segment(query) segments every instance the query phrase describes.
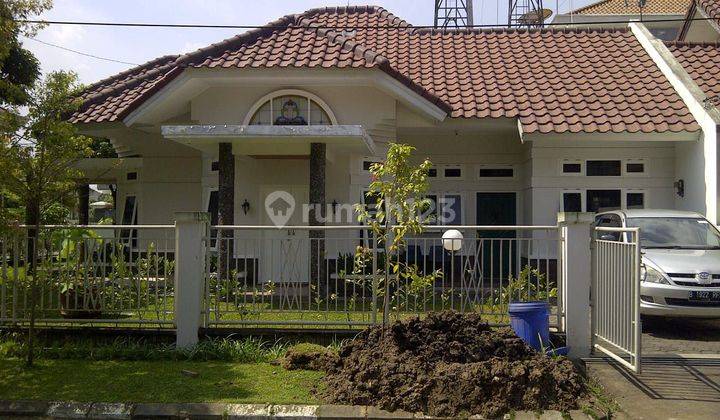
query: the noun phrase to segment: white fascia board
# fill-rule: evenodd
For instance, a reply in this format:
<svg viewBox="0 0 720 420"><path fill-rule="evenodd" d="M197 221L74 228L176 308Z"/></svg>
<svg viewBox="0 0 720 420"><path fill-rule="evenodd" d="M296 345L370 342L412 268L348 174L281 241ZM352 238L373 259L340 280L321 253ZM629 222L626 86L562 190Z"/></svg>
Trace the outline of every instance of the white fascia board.
<svg viewBox="0 0 720 420"><path fill-rule="evenodd" d="M688 108L702 129L704 154L705 200L706 217L713 221L717 221L717 179L718 175L717 168L717 129L720 118L716 110L709 110L705 108L703 102L704 94L663 42L656 39L642 23L632 22L629 27L642 46L677 92Z"/></svg>
<svg viewBox="0 0 720 420"><path fill-rule="evenodd" d="M635 142L639 143L648 142L690 142L697 141L702 132L695 132L684 131L678 132L652 133L634 132L618 132L598 133L594 132L588 133L584 132L576 133L567 132L563 133L554 133L556 132L544 133L537 132L529 133L524 133L521 124L517 124L521 137L521 141L528 142L538 140L554 141L559 142L566 141L575 142L594 141L592 142L600 141L609 143L616 142Z"/></svg>
<svg viewBox="0 0 720 420"><path fill-rule="evenodd" d="M174 93L187 82L191 79L186 69L181 74L149 98L129 114L122 122L127 126L131 126L148 110L154 106L163 102L167 98Z"/></svg>
<svg viewBox="0 0 720 420"><path fill-rule="evenodd" d="M412 108L420 111L438 122L442 122L446 117L447 113L431 102L402 83L381 70L376 70L373 80L380 88L391 93L395 97L404 104Z"/></svg>
<svg viewBox="0 0 720 420"><path fill-rule="evenodd" d="M399 101L432 119L440 122L445 119L447 113L425 98L386 73L378 69L365 70L361 69L307 69L305 74L299 73L297 68L290 71L271 69L222 69L224 73L219 73L217 69L188 69L149 98L123 120L124 124L129 126L137 122L140 117L148 110L161 103L181 88L191 80L197 80L208 88L216 82L228 83L234 80L241 81L246 85L254 83L259 83L263 84L274 83L279 85L296 84L301 88L306 85L320 86L325 85L374 85Z"/></svg>

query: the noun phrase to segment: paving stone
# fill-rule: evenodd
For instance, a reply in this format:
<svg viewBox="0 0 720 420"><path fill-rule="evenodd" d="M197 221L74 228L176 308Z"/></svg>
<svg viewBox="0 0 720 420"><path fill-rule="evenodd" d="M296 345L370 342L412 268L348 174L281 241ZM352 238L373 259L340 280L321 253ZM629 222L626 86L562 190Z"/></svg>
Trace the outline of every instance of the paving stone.
<svg viewBox="0 0 720 420"><path fill-rule="evenodd" d="M227 404L205 403L189 403L180 405L179 413L180 417L187 417L195 420L223 418L227 416Z"/></svg>
<svg viewBox="0 0 720 420"><path fill-rule="evenodd" d="M132 417L132 413L134 406L133 404L123 403L93 403L87 415L88 418L95 419L129 419Z"/></svg>
<svg viewBox="0 0 720 420"><path fill-rule="evenodd" d="M560 411L552 410L545 410L540 414L539 419L542 420L562 420L564 419L563 415Z"/></svg>
<svg viewBox="0 0 720 420"><path fill-rule="evenodd" d="M64 419L82 419L86 417L91 408L92 403L59 402L58 402L51 402L47 411L47 415L53 418Z"/></svg>
<svg viewBox="0 0 720 420"><path fill-rule="evenodd" d="M581 410L571 410L568 414L572 420L588 420L592 418L592 417L585 413Z"/></svg>
<svg viewBox="0 0 720 420"><path fill-rule="evenodd" d="M180 408L181 404L176 404L142 403L140 404L136 404L133 414L133 419L173 419L179 417Z"/></svg>
<svg viewBox="0 0 720 420"><path fill-rule="evenodd" d="M313 419L317 418L317 406L311 405L270 405L270 411L274 417L278 418L298 420Z"/></svg>
<svg viewBox="0 0 720 420"><path fill-rule="evenodd" d="M258 420L271 418L270 406L266 404L228 404L226 408L227 412L227 418L231 420L247 419Z"/></svg>
<svg viewBox="0 0 720 420"><path fill-rule="evenodd" d="M362 406L340 405L321 405L316 409L317 417L321 419L352 419L365 418L366 414L366 407Z"/></svg>
<svg viewBox="0 0 720 420"><path fill-rule="evenodd" d="M40 416L45 415L50 403L37 401L10 401L2 400L0 403L0 415L36 416Z"/></svg>
<svg viewBox="0 0 720 420"><path fill-rule="evenodd" d="M366 419L409 419L413 418L414 414L412 413L399 410L393 412L389 412L372 406L366 406Z"/></svg>

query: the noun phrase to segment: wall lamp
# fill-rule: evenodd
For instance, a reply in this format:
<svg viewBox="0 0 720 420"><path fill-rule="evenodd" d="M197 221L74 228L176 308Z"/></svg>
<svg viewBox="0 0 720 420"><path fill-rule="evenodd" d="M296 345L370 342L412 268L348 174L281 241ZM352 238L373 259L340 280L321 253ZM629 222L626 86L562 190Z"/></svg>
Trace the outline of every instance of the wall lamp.
<svg viewBox="0 0 720 420"><path fill-rule="evenodd" d="M684 197L685 190L684 179L680 179L673 183L676 190L676 194L680 197Z"/></svg>
<svg viewBox="0 0 720 420"><path fill-rule="evenodd" d="M250 204L247 199L244 199L244 200L241 206L245 215L247 215L248 212L250 208Z"/></svg>

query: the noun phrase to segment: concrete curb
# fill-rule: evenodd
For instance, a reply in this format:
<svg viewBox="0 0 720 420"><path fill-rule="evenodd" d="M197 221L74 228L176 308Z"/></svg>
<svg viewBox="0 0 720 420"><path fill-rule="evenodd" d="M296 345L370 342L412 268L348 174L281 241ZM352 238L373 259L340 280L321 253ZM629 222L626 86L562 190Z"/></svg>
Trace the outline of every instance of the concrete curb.
<svg viewBox="0 0 720 420"><path fill-rule="evenodd" d="M161 419L235 420L258 419L310 420L315 419L395 419L399 418L410 419L440 419L418 413L412 413L400 411L390 412L367 406L319 405L230 404L214 403L171 403L167 404L151 403L96 403L17 401L0 401L0 418L34 418L111 420L140 419L154 420ZM557 411L546 411L541 414L533 412L516 412L504 418L550 420L567 418ZM570 418L576 420L585 420L591 418L578 410L569 413ZM472 419L483 419L479 416L471 416Z"/></svg>

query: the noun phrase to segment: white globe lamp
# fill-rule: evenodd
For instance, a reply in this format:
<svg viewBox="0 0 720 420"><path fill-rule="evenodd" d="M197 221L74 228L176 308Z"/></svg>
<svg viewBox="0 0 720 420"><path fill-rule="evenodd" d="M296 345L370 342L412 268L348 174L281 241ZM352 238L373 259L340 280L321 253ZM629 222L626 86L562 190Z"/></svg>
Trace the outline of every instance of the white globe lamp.
<svg viewBox="0 0 720 420"><path fill-rule="evenodd" d="M442 241L444 249L452 252L461 250L462 244L463 236L460 231L455 229L451 229L444 232L442 236Z"/></svg>

